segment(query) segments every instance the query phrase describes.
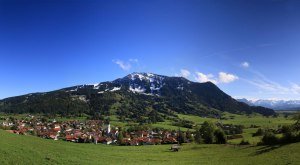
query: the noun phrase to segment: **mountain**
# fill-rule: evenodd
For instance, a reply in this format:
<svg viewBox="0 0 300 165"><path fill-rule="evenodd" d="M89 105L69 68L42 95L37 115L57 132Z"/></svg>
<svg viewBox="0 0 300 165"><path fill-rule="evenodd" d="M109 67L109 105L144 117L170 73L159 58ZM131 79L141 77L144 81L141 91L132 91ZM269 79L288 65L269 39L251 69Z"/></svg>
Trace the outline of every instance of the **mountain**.
<svg viewBox="0 0 300 165"><path fill-rule="evenodd" d="M36 113L59 114L69 116L69 115L88 114L92 116L116 115L122 120L133 120L137 121L152 120L159 121L175 113L190 114L202 116L215 116L224 111L234 113L245 113L249 114L254 112L272 116L275 112L271 109L260 107L254 107L237 101L219 89L217 86L210 82L200 83L193 82L181 77L171 77L148 73L132 73L122 78L93 85L81 85L69 87L54 91L42 93L34 93L21 96L13 97L0 100L0 112L13 113Z"/></svg>
<svg viewBox="0 0 300 165"><path fill-rule="evenodd" d="M244 98L242 99L235 99L238 101L243 102L251 106L255 106L255 104L251 103L253 102Z"/></svg>
<svg viewBox="0 0 300 165"><path fill-rule="evenodd" d="M244 98L242 99L237 99L238 101L243 102L249 105L254 106L260 106L273 109L276 110L300 110L300 100L262 100L264 99L256 100L248 100Z"/></svg>

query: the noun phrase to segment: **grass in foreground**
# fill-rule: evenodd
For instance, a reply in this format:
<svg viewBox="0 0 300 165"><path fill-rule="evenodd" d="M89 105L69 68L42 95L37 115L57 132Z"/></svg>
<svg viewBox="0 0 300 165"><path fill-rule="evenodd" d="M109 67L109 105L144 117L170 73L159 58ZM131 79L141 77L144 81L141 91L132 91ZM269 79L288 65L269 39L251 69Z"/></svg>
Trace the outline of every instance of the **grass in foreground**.
<svg viewBox="0 0 300 165"><path fill-rule="evenodd" d="M207 145L185 144L180 152L173 152L169 151L170 145L144 146L114 146L87 144L79 144L60 141L55 141L43 139L37 137L17 135L8 133L0 129L0 164L84 164L300 164L300 143L297 143L283 146L269 147L260 146L258 147L249 146L239 147L231 145Z"/></svg>

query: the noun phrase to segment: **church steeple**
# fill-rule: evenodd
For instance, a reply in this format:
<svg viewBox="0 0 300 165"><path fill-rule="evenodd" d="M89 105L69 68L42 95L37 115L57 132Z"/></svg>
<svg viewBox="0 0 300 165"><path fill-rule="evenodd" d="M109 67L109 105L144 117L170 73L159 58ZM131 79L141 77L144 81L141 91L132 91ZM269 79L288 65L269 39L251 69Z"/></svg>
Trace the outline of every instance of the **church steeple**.
<svg viewBox="0 0 300 165"><path fill-rule="evenodd" d="M108 134L112 131L111 130L110 122L107 127L107 132Z"/></svg>

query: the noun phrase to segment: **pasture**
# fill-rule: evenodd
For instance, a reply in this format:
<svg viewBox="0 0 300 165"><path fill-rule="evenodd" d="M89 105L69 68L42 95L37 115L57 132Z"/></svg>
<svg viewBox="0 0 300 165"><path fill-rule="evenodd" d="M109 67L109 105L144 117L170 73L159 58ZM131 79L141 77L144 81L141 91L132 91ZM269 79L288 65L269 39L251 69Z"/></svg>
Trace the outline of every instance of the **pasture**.
<svg viewBox="0 0 300 165"><path fill-rule="evenodd" d="M300 164L300 143L291 144L283 146L275 146L271 147L261 146L246 146L224 145L188 144L184 144L181 151L177 152L173 152L169 151L170 145L136 146L112 146L100 144L82 144L42 139L37 137L12 134L2 130L0 130L0 164L4 165L9 164L240 164Z"/></svg>

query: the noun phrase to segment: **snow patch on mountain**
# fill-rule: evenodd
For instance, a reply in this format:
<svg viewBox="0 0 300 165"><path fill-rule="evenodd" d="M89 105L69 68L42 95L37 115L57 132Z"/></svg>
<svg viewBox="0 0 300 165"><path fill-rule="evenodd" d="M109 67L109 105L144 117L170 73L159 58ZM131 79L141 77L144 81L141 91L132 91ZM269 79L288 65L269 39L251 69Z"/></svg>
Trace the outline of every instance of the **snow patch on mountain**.
<svg viewBox="0 0 300 165"><path fill-rule="evenodd" d="M160 76L155 74L149 73L133 73L127 76L131 81L129 84L130 87L129 90L135 93L140 93L153 95L151 94L158 94L160 93L160 89L164 86L163 85L164 76ZM145 91L149 91L150 89L150 93Z"/></svg>
<svg viewBox="0 0 300 165"><path fill-rule="evenodd" d="M145 89L141 87L140 86L136 88L137 87L134 87L130 86L129 89L131 91L134 93L144 93L145 91Z"/></svg>
<svg viewBox="0 0 300 165"><path fill-rule="evenodd" d="M109 91L112 92L117 91L121 89L121 87L115 87Z"/></svg>
<svg viewBox="0 0 300 165"><path fill-rule="evenodd" d="M137 79L141 80L139 81L145 80L149 80L150 78L150 76L144 74L138 73L132 73L134 74L130 74L132 82L133 81Z"/></svg>
<svg viewBox="0 0 300 165"><path fill-rule="evenodd" d="M135 72L133 73L128 75L122 79L118 79L114 81L91 84L87 84L75 86L75 87L69 90L66 90L66 92L78 92L78 90L85 88L91 88L97 92L98 94L102 94L108 92L113 92L121 90L121 86L123 89L127 88L127 90L131 92L140 94L160 96L161 92L160 93L161 87L162 89L165 84L164 80L167 76L156 75L158 74L146 73L139 73ZM183 87L179 86L178 89L183 90ZM124 82L128 83L128 86L123 84L125 83Z"/></svg>

